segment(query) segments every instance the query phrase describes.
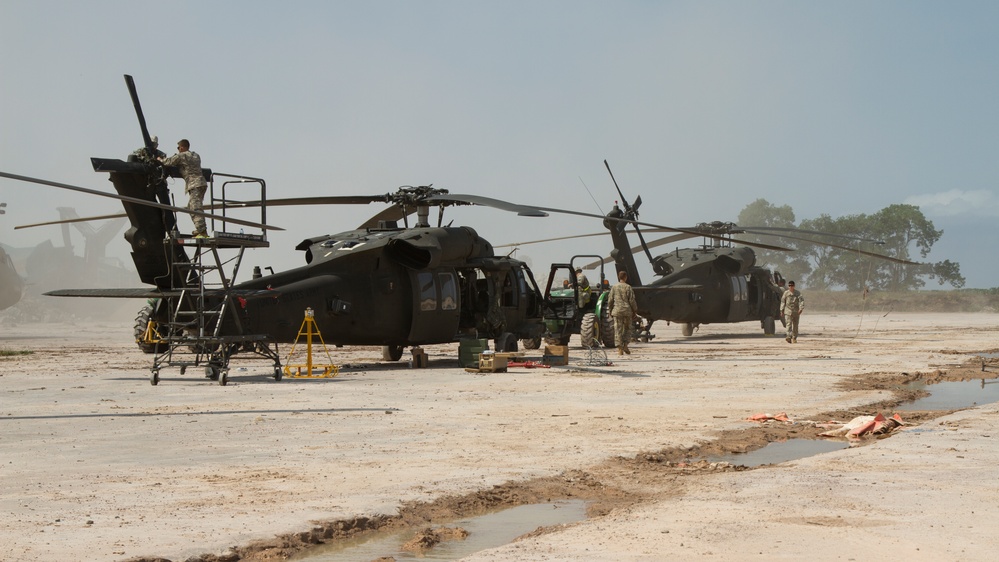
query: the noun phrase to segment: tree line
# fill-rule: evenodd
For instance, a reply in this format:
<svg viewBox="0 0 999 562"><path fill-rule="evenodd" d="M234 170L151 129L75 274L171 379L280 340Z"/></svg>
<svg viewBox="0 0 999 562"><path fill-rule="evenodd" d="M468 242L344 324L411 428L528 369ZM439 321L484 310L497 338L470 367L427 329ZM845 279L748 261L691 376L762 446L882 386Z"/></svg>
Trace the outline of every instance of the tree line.
<svg viewBox="0 0 999 562"><path fill-rule="evenodd" d="M936 280L940 285L949 284L956 289L966 284L958 263L947 260L916 265L900 264L824 245L829 244L852 247L912 261L924 259L942 235L916 206L903 204L890 205L873 214L849 215L837 218L824 214L814 219L805 219L795 224L795 214L790 206L776 206L763 199L758 199L745 207L738 216L738 224L745 227L776 227L818 231L836 236L801 234L796 236L815 241L811 242L774 235L743 234L738 237L748 241L780 245L796 251L757 250L757 264L779 271L786 279L800 279L811 289L830 289L904 291L922 288L928 280ZM880 245L870 241L846 240L843 236L884 242Z"/></svg>

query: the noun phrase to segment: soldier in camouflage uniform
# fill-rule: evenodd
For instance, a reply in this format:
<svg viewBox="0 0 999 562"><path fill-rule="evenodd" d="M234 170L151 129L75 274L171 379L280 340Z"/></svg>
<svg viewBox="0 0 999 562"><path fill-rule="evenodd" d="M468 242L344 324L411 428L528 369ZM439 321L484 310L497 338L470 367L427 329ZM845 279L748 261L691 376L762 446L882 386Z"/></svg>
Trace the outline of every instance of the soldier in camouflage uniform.
<svg viewBox="0 0 999 562"><path fill-rule="evenodd" d="M781 316L785 319L786 327L786 341L789 343L796 343L798 334L799 324L799 318L804 308L804 302L803 295L795 289L795 281L789 281L787 285L788 289L782 294L780 309Z"/></svg>
<svg viewBox="0 0 999 562"><path fill-rule="evenodd" d="M176 166L180 168L181 174L185 181L185 190L189 197L187 209L193 211L203 212L203 199L208 187L201 166L201 158L197 153L190 150L190 143L187 139L183 139L178 142L178 153L162 161L164 166ZM192 236L199 237L207 237L208 235L204 216L191 214L196 229Z"/></svg>
<svg viewBox="0 0 999 562"><path fill-rule="evenodd" d="M618 351L618 355L631 354L628 345L631 341L633 320L637 317L637 305L632 287L627 282L628 277L627 272L621 270L618 274L619 282L611 288L608 298L608 307L615 322L615 341Z"/></svg>

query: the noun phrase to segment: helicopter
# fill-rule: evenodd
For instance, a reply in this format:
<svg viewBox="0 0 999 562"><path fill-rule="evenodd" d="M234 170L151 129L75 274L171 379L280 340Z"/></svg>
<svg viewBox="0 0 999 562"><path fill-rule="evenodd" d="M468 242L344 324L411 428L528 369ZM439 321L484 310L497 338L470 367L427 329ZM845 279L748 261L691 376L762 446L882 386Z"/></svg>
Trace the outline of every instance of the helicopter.
<svg viewBox="0 0 999 562"><path fill-rule="evenodd" d="M662 239L646 242L637 220L641 196L629 205L605 159L604 164L621 199L623 210L616 202L602 224L610 233L614 249L610 257L583 266L587 269L613 261L617 270L627 272L644 325L639 322L634 338L646 342L653 338L650 327L659 319L680 324L683 336L689 337L703 324L757 321L766 336L775 334L777 320L784 324L780 311L780 303L786 282L780 273L757 265L753 247L782 251L792 251L788 248L735 239L733 235L746 233L763 234L827 246L901 264L919 265L915 262L810 238L804 235L818 235L881 244L876 240L801 229L769 227L740 227L734 223L718 221L699 224ZM703 244L692 248L680 248L654 257L650 248L696 237L703 236ZM657 278L649 284L643 284L634 256L639 251L644 251ZM630 247L626 227L633 224L640 241L640 246Z"/></svg>
<svg viewBox="0 0 999 562"><path fill-rule="evenodd" d="M454 194L430 186L405 186L386 194L267 200L264 180L203 170L212 194L207 210L221 210L221 214L201 213L223 227L206 240L178 234L173 212L192 213L157 201L157 188L166 176L179 177L179 171L147 160L91 158L94 171L107 174L118 195L0 171L1 177L120 199L131 226L125 234L139 279L149 287L133 289L69 289L46 292L49 296L148 299L135 326L139 348L148 353L162 353L165 339L180 342L190 335L195 345L208 346L206 373L213 379L226 372L229 358L240 351L259 351L260 343L294 343L300 335L303 316L309 310L326 344L381 346L384 360L399 361L405 347L454 342L467 338L493 339L496 351L516 351L518 340L538 338L543 330L541 292L527 263L495 253L492 245L469 226L443 225L443 208L453 205L486 205L528 216L548 216L532 208L478 196ZM323 204L366 204L382 202L390 206L353 230L307 238L295 248L304 252L306 265L267 275L255 271L251 279L239 282L223 279L221 288L204 285L207 268L194 265L205 248L239 248L241 260L243 247L267 247L266 232L280 228L266 224L266 207L276 205ZM260 198L248 202L215 197L218 181L260 184ZM151 152L156 148L147 129L132 76L124 76L138 118L145 147ZM180 321L184 314L195 315L199 311L216 311L212 326ZM231 211L255 207L261 209L260 223L234 218ZM229 223L259 228L263 234L228 233L224 230ZM440 207L437 226L430 225L430 207ZM279 360L273 351L268 355L275 360L275 378L280 380ZM410 226L408 217L415 213L417 222Z"/></svg>

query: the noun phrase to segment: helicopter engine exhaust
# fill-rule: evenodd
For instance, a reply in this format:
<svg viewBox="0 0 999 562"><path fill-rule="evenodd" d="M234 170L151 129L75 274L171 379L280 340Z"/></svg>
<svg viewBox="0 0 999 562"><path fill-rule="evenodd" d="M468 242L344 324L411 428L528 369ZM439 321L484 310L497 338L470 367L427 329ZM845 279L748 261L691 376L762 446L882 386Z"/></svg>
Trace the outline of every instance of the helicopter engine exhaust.
<svg viewBox="0 0 999 562"><path fill-rule="evenodd" d="M467 227L457 227L453 228L441 228L423 229L401 235L388 243L385 252L389 258L410 269L422 269L433 268L449 262L494 256L492 245L479 237L474 229Z"/></svg>

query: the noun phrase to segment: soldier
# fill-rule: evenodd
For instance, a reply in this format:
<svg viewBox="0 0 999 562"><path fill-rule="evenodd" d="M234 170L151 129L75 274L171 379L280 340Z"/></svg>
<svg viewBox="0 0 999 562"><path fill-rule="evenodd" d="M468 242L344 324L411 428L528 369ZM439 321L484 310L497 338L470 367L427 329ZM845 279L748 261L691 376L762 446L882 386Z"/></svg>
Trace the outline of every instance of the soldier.
<svg viewBox="0 0 999 562"><path fill-rule="evenodd" d="M203 199L208 186L203 174L200 155L190 150L190 143L187 139L183 139L178 142L178 153L162 161L164 166L178 166L185 181L185 191L189 197L187 209L191 211L203 212ZM207 238L208 234L204 216L191 214L195 227L195 231L192 235L196 238Z"/></svg>
<svg viewBox="0 0 999 562"><path fill-rule="evenodd" d="M158 149L158 136L152 136L150 140L153 148L152 153L144 146L135 150L129 155L128 160L129 162L140 161L149 164L154 164L166 157L166 154Z"/></svg>
<svg viewBox="0 0 999 562"><path fill-rule="evenodd" d="M579 291L579 302L578 304L579 308L583 308L591 301L591 288L588 279L583 272L581 268L576 268L575 271L577 278L577 283Z"/></svg>
<svg viewBox="0 0 999 562"><path fill-rule="evenodd" d="M782 295L780 309L781 316L786 322L786 338L787 343L796 343L799 329L799 318L804 308L804 302L803 295L795 289L795 282L790 280L787 284L788 288Z"/></svg>
<svg viewBox="0 0 999 562"><path fill-rule="evenodd" d="M633 322L637 317L637 305L632 287L627 282L628 276L626 271L619 271L618 276L619 282L611 288L608 298L608 305L615 322L615 341L618 351L618 355L631 354L628 346L630 342Z"/></svg>

